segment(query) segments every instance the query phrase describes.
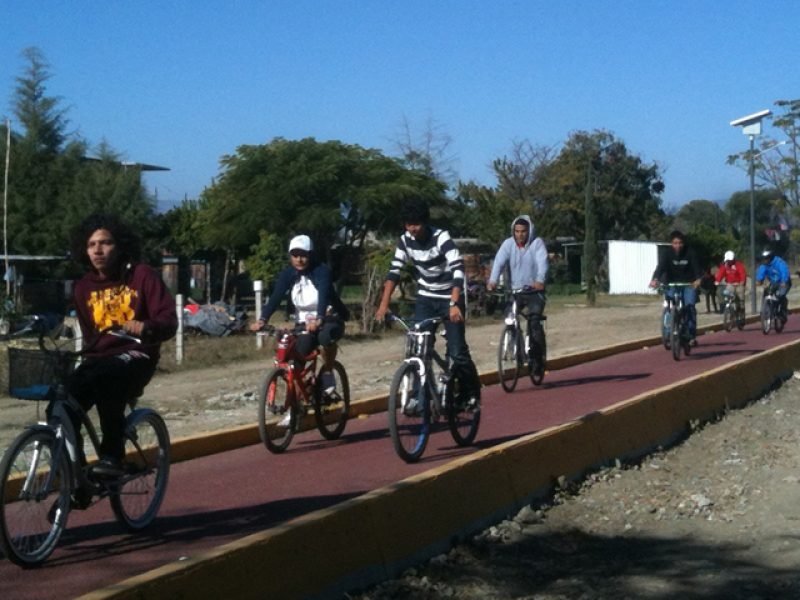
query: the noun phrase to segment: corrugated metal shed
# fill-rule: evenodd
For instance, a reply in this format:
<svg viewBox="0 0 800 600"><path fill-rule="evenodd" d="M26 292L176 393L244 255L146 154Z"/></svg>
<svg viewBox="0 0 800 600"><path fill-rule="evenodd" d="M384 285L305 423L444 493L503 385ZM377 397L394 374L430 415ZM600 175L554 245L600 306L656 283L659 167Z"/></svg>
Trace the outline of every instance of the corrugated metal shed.
<svg viewBox="0 0 800 600"><path fill-rule="evenodd" d="M608 241L609 294L652 294L657 292L649 287L650 279L658 263L658 244L653 242L619 241Z"/></svg>

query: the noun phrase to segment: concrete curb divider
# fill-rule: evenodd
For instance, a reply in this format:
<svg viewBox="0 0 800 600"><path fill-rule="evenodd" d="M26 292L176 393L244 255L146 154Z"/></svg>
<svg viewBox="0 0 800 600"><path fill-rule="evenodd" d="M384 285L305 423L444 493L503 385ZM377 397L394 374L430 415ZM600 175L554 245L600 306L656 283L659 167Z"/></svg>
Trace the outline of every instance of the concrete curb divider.
<svg viewBox="0 0 800 600"><path fill-rule="evenodd" d="M800 339L682 381L627 399L573 421L494 446L323 510L317 511L181 562L171 564L87 595L83 598L255 598L340 597L346 591L395 576L413 562L436 555L457 541L516 511L536 498L546 497L560 478L577 479L587 471L615 459L638 458L657 447L668 445L687 433L690 423L707 421L729 408L741 406L761 395L800 365Z"/></svg>

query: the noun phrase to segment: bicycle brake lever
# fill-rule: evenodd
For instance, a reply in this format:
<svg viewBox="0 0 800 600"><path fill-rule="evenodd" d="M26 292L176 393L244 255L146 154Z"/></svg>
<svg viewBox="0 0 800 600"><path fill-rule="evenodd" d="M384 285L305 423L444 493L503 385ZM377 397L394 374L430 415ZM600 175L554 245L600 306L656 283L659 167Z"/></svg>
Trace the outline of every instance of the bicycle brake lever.
<svg viewBox="0 0 800 600"><path fill-rule="evenodd" d="M131 335L121 330L111 330L107 332L110 335L131 341L141 344L143 341L139 338Z"/></svg>

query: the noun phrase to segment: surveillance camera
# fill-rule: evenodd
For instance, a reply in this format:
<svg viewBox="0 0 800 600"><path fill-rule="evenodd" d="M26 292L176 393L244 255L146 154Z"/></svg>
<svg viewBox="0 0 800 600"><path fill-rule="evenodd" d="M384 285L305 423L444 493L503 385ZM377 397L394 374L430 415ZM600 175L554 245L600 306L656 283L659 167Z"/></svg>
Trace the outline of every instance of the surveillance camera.
<svg viewBox="0 0 800 600"><path fill-rule="evenodd" d="M772 114L772 110L762 110L762 111L736 119L730 122L730 126L743 127L756 123L760 121L764 118Z"/></svg>

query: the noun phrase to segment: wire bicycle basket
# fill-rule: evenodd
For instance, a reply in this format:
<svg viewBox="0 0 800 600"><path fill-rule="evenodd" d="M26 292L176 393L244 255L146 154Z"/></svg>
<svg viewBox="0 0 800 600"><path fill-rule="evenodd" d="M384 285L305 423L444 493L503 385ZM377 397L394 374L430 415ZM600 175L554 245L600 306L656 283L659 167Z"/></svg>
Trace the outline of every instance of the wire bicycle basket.
<svg viewBox="0 0 800 600"><path fill-rule="evenodd" d="M75 365L74 358L47 353L37 349L31 349L8 347L9 371L9 396L24 400L48 400L53 397L57 388L72 371Z"/></svg>

